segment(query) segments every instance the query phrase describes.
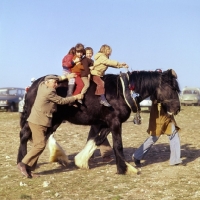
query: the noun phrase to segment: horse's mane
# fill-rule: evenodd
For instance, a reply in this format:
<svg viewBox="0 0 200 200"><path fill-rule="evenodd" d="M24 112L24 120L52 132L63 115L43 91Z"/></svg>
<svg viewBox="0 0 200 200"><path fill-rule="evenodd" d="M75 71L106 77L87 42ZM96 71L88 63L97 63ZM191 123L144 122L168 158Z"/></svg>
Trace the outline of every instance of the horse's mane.
<svg viewBox="0 0 200 200"><path fill-rule="evenodd" d="M155 86L158 86L161 80L161 73L160 73L156 71L146 71L142 70L144 71L132 71L129 75L129 80L130 84L133 88L136 93L140 92L140 95L145 96L146 96L147 92L147 89L149 92L147 93L153 93L155 90Z"/></svg>
<svg viewBox="0 0 200 200"><path fill-rule="evenodd" d="M122 94L120 79L119 75L113 74L106 74L103 78L103 79L105 83L105 90L106 88L107 92L108 90L110 95L115 95L113 96L117 95L118 96L121 91Z"/></svg>
<svg viewBox="0 0 200 200"><path fill-rule="evenodd" d="M177 77L174 75L173 74L171 69L163 72L162 73L157 71L143 71L145 70L139 71L134 71L130 72L129 76L130 80L129 81L131 86L135 88L134 89L136 93L139 92L143 97L146 96L147 91L153 94L155 90L155 87L161 87L162 83L168 84L172 86L171 87L179 93L180 93L180 90L179 85L177 81Z"/></svg>

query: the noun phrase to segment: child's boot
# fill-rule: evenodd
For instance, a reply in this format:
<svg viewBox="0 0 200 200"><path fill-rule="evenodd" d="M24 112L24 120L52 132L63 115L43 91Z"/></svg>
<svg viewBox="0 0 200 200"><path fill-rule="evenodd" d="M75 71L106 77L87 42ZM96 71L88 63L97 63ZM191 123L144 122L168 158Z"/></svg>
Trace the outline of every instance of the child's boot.
<svg viewBox="0 0 200 200"><path fill-rule="evenodd" d="M107 107L111 107L111 106L108 102L105 97L105 95L101 95L100 101L100 105L101 104Z"/></svg>

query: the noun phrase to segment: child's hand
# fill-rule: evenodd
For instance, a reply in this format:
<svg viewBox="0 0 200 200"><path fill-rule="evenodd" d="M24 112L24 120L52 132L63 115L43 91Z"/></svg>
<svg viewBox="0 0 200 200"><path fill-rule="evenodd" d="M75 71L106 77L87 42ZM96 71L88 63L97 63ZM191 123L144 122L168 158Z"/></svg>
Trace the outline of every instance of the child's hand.
<svg viewBox="0 0 200 200"><path fill-rule="evenodd" d="M122 66L125 68L129 68L130 67L126 64Z"/></svg>
<svg viewBox="0 0 200 200"><path fill-rule="evenodd" d="M67 75L68 80L69 79L73 78L77 76L75 73L71 73Z"/></svg>
<svg viewBox="0 0 200 200"><path fill-rule="evenodd" d="M121 64L124 68L128 68L128 65L125 63L121 63Z"/></svg>
<svg viewBox="0 0 200 200"><path fill-rule="evenodd" d="M90 70L93 70L94 68L94 66L89 67Z"/></svg>
<svg viewBox="0 0 200 200"><path fill-rule="evenodd" d="M80 58L76 57L73 61L74 63L78 63L80 60Z"/></svg>
<svg viewBox="0 0 200 200"><path fill-rule="evenodd" d="M120 63L120 65L119 66L123 68L128 68L129 66L125 63Z"/></svg>

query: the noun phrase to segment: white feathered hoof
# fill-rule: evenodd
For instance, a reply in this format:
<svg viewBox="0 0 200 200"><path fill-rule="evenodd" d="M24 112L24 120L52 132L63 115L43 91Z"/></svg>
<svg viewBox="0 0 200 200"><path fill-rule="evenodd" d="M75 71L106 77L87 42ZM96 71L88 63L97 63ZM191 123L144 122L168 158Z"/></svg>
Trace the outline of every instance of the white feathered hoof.
<svg viewBox="0 0 200 200"><path fill-rule="evenodd" d="M126 161L125 163L127 167L127 169L126 174L130 174L128 175L134 174L138 174L138 170L134 167L128 163Z"/></svg>
<svg viewBox="0 0 200 200"><path fill-rule="evenodd" d="M49 148L50 153L49 162L57 162L62 165L65 166L67 166L68 162L69 162L68 157L65 152L62 148L58 143L54 137L54 134L52 134L49 138L48 146Z"/></svg>
<svg viewBox="0 0 200 200"><path fill-rule="evenodd" d="M88 161L86 160L84 160L86 159L82 157L82 152L81 152L75 156L75 165L78 167L82 169L89 169Z"/></svg>
<svg viewBox="0 0 200 200"><path fill-rule="evenodd" d="M95 140L89 140L84 148L80 153L75 156L75 165L80 168L85 169L89 169L89 167L88 163L89 159L93 154L97 147L94 141Z"/></svg>

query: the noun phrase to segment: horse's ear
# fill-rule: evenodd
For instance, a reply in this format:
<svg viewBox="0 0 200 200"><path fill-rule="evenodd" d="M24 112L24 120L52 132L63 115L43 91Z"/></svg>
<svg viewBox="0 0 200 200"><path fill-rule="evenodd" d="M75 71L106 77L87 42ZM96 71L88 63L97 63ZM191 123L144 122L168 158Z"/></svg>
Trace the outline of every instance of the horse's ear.
<svg viewBox="0 0 200 200"><path fill-rule="evenodd" d="M172 76L176 78L177 80L177 75L175 71L172 69L170 69Z"/></svg>
<svg viewBox="0 0 200 200"><path fill-rule="evenodd" d="M131 72L129 71L126 73L129 75L131 75Z"/></svg>

